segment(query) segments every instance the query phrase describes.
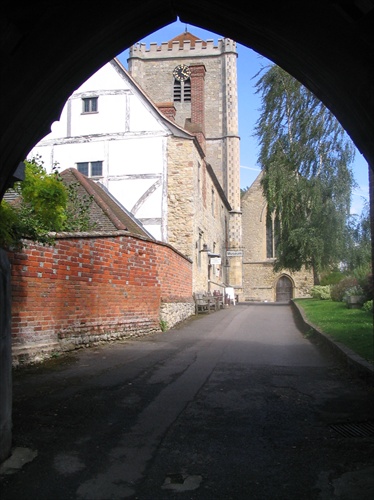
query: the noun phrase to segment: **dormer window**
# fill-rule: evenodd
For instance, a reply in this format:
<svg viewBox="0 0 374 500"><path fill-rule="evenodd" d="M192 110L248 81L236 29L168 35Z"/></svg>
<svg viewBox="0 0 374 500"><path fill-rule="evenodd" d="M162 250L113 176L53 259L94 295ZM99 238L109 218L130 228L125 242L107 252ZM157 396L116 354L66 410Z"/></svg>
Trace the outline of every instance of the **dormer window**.
<svg viewBox="0 0 374 500"><path fill-rule="evenodd" d="M83 98L82 101L82 113L97 113L98 111L98 97L89 97L87 98Z"/></svg>

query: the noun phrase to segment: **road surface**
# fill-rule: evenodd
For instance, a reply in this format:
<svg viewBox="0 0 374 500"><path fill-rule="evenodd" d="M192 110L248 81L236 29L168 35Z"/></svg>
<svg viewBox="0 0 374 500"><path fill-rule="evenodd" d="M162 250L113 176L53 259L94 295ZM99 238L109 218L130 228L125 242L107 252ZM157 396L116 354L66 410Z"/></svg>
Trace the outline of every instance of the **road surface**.
<svg viewBox="0 0 374 500"><path fill-rule="evenodd" d="M129 499L274 500L364 500L373 498L374 456L374 439L364 427L374 421L372 389L363 382L352 378L337 361L303 336L296 325L291 305L253 305L240 304L208 315L195 317L166 333L81 350L38 367L16 371L14 379L14 464L21 459L23 467L3 469L1 484L1 500L118 500Z"/></svg>

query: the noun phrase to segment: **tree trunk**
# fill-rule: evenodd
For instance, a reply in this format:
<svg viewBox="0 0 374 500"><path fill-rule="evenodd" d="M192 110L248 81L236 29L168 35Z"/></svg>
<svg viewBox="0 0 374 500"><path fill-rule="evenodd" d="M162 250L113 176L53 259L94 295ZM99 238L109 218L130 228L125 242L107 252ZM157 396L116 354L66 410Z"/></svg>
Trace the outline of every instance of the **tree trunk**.
<svg viewBox="0 0 374 500"><path fill-rule="evenodd" d="M314 285L319 285L320 283L320 278L319 273L315 265L313 265L313 273Z"/></svg>

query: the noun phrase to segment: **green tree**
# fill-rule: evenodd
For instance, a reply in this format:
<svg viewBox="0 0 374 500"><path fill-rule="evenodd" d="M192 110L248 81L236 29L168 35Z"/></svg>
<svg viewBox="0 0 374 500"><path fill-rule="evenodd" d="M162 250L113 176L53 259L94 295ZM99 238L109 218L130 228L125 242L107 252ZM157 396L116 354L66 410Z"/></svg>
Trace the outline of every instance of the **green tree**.
<svg viewBox="0 0 374 500"><path fill-rule="evenodd" d="M17 182L13 189L19 197L11 204L3 200L0 205L0 246L21 248L23 238L45 244L53 242L52 232L87 230L94 226L89 221L89 212L92 201L91 197L78 195L76 184L65 186L56 168L49 175L38 158L25 161L25 179L21 182Z"/></svg>
<svg viewBox="0 0 374 500"><path fill-rule="evenodd" d="M52 173L48 174L42 164L36 158L29 161L25 161L25 177L24 181L16 183L15 190L20 196L19 215L24 217L27 221L30 217L35 225L44 231L59 231L63 229L66 218L65 210L68 199L67 191L59 176L57 169L54 169Z"/></svg>
<svg viewBox="0 0 374 500"><path fill-rule="evenodd" d="M303 265L313 270L316 284L320 272L337 263L344 254L346 231L346 222L349 215L351 193L354 182L351 167L354 157L354 145L334 116L313 94L287 73L275 64L257 74L256 91L261 97L261 109L260 116L256 124L255 133L260 146L259 163L263 171L262 186L270 213L274 212L281 221L278 232L275 236L277 240L277 257L274 265L275 270L288 269L292 271L300 270Z"/></svg>
<svg viewBox="0 0 374 500"><path fill-rule="evenodd" d="M371 238L370 215L370 208L367 199L360 216L354 215L348 219L347 228L347 245L345 253L344 265L347 271L352 273L358 270L365 271L368 275L371 271Z"/></svg>

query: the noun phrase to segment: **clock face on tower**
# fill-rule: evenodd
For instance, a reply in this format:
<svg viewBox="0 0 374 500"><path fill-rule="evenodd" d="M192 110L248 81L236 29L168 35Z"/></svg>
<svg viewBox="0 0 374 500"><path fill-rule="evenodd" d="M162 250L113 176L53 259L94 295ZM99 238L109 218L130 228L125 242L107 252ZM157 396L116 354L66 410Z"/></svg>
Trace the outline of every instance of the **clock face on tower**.
<svg viewBox="0 0 374 500"><path fill-rule="evenodd" d="M185 65L181 64L183 65L178 65L173 71L173 75L175 79L179 81L184 81L191 77L190 76L191 72L189 67Z"/></svg>

